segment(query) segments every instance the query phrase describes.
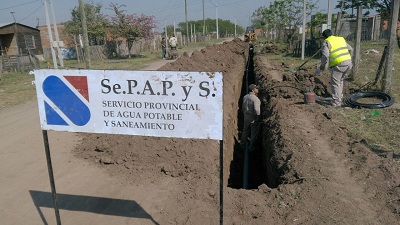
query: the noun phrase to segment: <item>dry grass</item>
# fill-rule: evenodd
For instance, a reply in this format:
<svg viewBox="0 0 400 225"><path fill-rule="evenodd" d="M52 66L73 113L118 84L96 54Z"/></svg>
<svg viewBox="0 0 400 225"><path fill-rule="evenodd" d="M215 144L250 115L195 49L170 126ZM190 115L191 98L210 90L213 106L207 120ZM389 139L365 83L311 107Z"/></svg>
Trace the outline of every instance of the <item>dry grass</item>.
<svg viewBox="0 0 400 225"><path fill-rule="evenodd" d="M1 110L7 107L16 105L28 101L35 99L36 97L35 85L31 84L35 77L33 75L29 75L27 71L23 73L3 73L2 78L0 82L0 110Z"/></svg>
<svg viewBox="0 0 400 225"><path fill-rule="evenodd" d="M392 78L392 85L390 95L397 100L391 107L380 109L382 115L367 118L366 120L360 119L364 116L372 113L375 109L362 109L340 110L338 113L337 119L343 124L347 126L351 135L363 138L368 142L372 149L379 151L393 151L399 154L400 152L400 101L400 52L396 45L394 51L394 68ZM373 82L375 79L384 48L387 43L386 41L381 41L379 42L366 42L361 44L361 59L358 73L354 76L354 81L347 84L350 86L359 87L364 85L369 82ZM380 80L384 74L384 69L382 69L377 86L373 87L367 90L380 90L381 86ZM376 54L372 49L379 51Z"/></svg>
<svg viewBox="0 0 400 225"><path fill-rule="evenodd" d="M358 140L365 139L371 148L377 152L393 151L397 154L400 154L400 119L399 121L400 110L389 107L384 109L340 109L335 111L334 116L335 119L348 129L349 135ZM380 115L373 116L375 110L379 110Z"/></svg>
<svg viewBox="0 0 400 225"><path fill-rule="evenodd" d="M372 149L378 152L393 151L397 154L400 154L400 77L400 52L396 45L394 56L394 68L392 78L392 85L390 95L395 98L396 102L391 107L380 109L381 115L368 117L375 109L339 109L334 111L334 119L349 130L349 135L358 140L365 139ZM358 89L367 83L374 81L384 48L388 41L382 41L378 42L361 42L361 59L358 72L354 77L354 81L346 82L347 87L354 89ZM304 61L287 56L279 55L268 55L268 58L275 60L282 61L293 70L296 70ZM319 59L312 59L303 66L311 71L319 64ZM381 88L380 79L376 87L372 87L367 90L375 90ZM372 101L372 99L360 99L359 102ZM325 71L321 76L328 76L329 72ZM385 73L383 68L380 77ZM348 43L353 46L355 43ZM372 51L373 49L379 52Z"/></svg>
<svg viewBox="0 0 400 225"><path fill-rule="evenodd" d="M20 73L10 72L5 72L1 75L0 86L0 110L32 100L36 99L36 94L35 85L32 85L32 81L34 80L34 76L28 74L28 71ZM110 69L117 70L139 70L148 66L152 63L158 60L161 60L161 52L144 52L134 57L127 59L94 60L92 62L92 69L102 69L106 70ZM196 49L203 48L203 47L223 42L225 39L215 40L209 40L211 41L193 43L178 49L178 54L182 54L184 52L190 52ZM79 63L75 60L64 60L64 65L66 69L85 68L85 63ZM42 62L40 67L45 68L47 67L47 62Z"/></svg>

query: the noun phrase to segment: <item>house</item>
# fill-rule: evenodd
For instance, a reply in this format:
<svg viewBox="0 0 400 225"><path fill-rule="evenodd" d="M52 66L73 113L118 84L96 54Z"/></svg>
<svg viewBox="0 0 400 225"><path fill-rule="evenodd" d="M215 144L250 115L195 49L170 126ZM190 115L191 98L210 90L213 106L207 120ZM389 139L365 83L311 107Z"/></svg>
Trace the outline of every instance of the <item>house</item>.
<svg viewBox="0 0 400 225"><path fill-rule="evenodd" d="M390 32L388 25L388 21L382 19L378 13L377 15L370 15L362 18L362 23L361 40L370 40L375 41L379 39L384 38L384 39L389 38ZM344 37L348 40L354 40L356 35L357 23L357 18L346 18L341 20L341 24L339 30L339 34ZM397 35L400 36L400 21L397 24L398 29L397 30Z"/></svg>
<svg viewBox="0 0 400 225"><path fill-rule="evenodd" d="M265 36L264 33L264 31L262 29L258 28L259 29L255 29L255 34L257 37L261 37Z"/></svg>
<svg viewBox="0 0 400 225"><path fill-rule="evenodd" d="M0 55L27 55L29 52L34 55L38 55L43 54L43 51L41 42L40 31L37 29L23 24L17 23L10 23L6 24L0 24Z"/></svg>
<svg viewBox="0 0 400 225"><path fill-rule="evenodd" d="M384 20L382 23L382 30L387 36L390 34L388 34L390 31L389 25L389 21L388 20ZM400 21L398 21L397 24L397 37L400 37Z"/></svg>
<svg viewBox="0 0 400 225"><path fill-rule="evenodd" d="M57 24L57 30L59 35L59 39L63 44L64 45L60 46L63 51L63 58L69 58L65 56L69 51L70 50L74 50L75 46L75 44L72 36L69 35L64 32L65 26L62 24ZM43 56L45 60L47 60L51 59L51 47L49 34L47 25L42 25L44 26L38 26L38 30L40 30L41 41L43 48ZM51 31L53 35L52 40L53 38L53 42L57 40L56 39L53 25L51 25Z"/></svg>

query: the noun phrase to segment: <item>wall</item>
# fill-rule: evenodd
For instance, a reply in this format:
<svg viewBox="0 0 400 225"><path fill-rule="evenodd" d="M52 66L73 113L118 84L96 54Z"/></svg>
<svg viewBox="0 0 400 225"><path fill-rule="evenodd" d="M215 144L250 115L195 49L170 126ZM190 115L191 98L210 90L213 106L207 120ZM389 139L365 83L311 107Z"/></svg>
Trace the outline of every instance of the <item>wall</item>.
<svg viewBox="0 0 400 225"><path fill-rule="evenodd" d="M35 44L35 48L31 52L36 55L38 54L42 54L43 52L42 48L40 35L40 31L34 28L17 23L16 27L12 24L5 26L0 29L0 37L2 44L3 53L9 55L28 54L28 52L25 41L25 36L30 35L34 37ZM18 44L16 41L17 38ZM7 51L4 50L7 48ZM17 35L14 34L17 33Z"/></svg>

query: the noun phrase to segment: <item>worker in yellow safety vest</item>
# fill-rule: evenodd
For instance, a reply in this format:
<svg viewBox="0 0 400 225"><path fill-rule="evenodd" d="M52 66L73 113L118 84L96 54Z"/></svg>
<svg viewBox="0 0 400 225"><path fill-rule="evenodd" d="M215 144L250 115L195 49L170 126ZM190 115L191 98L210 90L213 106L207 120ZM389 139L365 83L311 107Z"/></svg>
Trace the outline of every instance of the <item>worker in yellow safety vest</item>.
<svg viewBox="0 0 400 225"><path fill-rule="evenodd" d="M351 72L352 67L352 60L351 53L353 49L346 41L343 37L337 36L333 36L331 29L327 29L322 32L322 35L325 40L321 48L322 56L321 61L321 65L316 69L315 73L320 74L322 70L326 69L326 65L329 60L329 66L331 69L331 74L330 79L331 83L332 99L333 99L332 104L333 107L341 107L342 105L344 78Z"/></svg>

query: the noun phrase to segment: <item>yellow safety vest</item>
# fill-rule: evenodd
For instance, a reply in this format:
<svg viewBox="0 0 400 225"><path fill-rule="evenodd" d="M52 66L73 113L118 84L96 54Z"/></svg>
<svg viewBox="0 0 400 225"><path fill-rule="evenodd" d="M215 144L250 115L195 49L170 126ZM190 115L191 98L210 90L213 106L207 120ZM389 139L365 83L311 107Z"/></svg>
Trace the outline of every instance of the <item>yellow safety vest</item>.
<svg viewBox="0 0 400 225"><path fill-rule="evenodd" d="M329 51L330 52L329 61L329 67L332 67L342 62L347 60L351 60L351 56L348 50L346 40L342 37L335 36L331 36L327 38L324 40L328 41L331 47Z"/></svg>

